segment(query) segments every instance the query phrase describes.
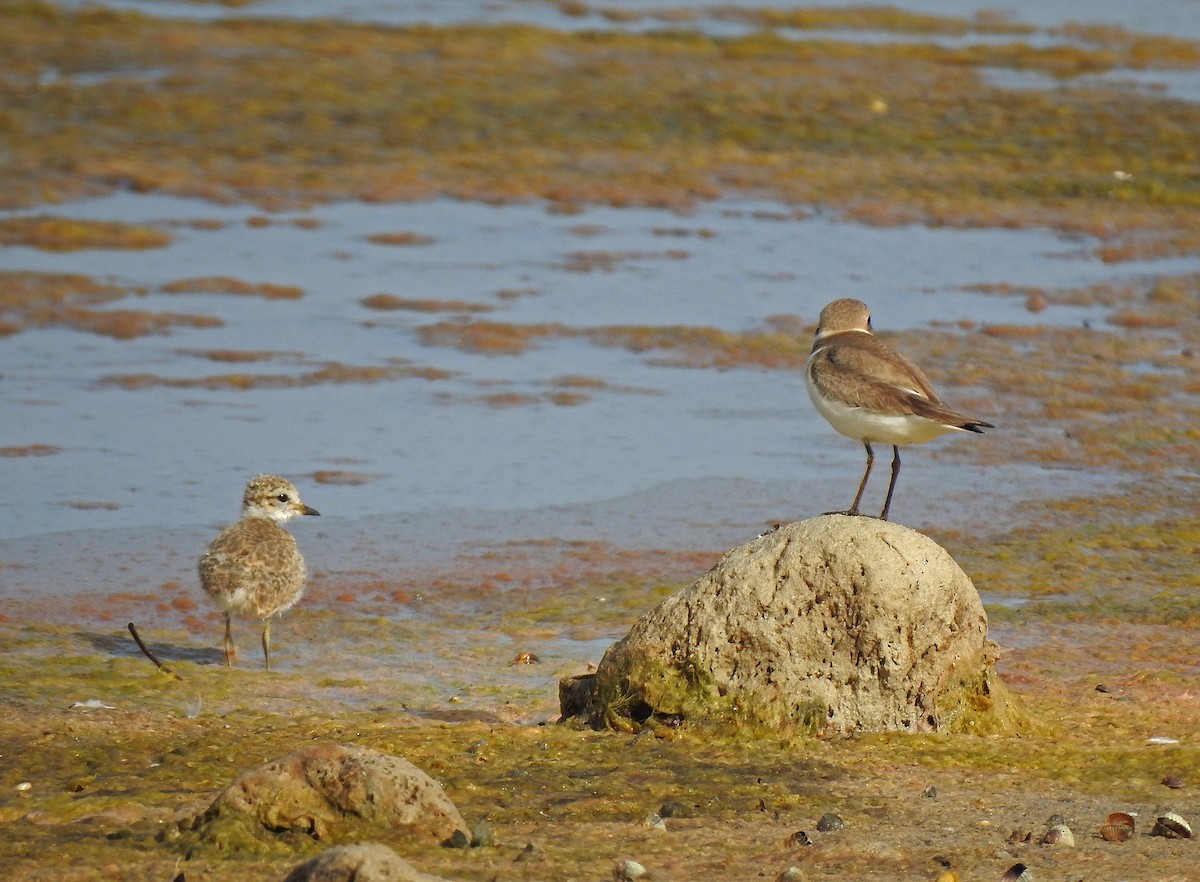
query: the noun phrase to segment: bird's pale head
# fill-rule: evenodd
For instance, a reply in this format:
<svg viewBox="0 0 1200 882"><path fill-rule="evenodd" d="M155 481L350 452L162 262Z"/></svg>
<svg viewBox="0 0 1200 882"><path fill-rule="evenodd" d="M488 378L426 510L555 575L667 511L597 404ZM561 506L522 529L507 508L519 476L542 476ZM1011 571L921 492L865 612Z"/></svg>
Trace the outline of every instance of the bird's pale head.
<svg viewBox="0 0 1200 882"><path fill-rule="evenodd" d="M295 486L289 481L281 477L272 475L260 475L251 479L246 486L243 499L242 517L259 517L279 522L283 522L299 515L319 515L319 512L303 503Z"/></svg>
<svg viewBox="0 0 1200 882"><path fill-rule="evenodd" d="M866 304L856 299L846 298L832 301L821 310L816 335L817 339L839 333L851 331L861 331L867 333L872 333L870 310Z"/></svg>

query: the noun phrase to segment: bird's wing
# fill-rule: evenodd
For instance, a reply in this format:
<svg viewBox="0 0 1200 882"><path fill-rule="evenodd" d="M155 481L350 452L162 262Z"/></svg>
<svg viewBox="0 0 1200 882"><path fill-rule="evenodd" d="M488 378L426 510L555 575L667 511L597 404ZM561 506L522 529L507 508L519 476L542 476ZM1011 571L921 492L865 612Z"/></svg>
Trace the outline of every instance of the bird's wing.
<svg viewBox="0 0 1200 882"><path fill-rule="evenodd" d="M977 426L992 427L988 423L963 415L944 404L921 369L909 359L872 335L852 332L825 338L817 345L809 369L817 389L828 397L881 414L899 416L913 414L941 424L974 430Z"/></svg>

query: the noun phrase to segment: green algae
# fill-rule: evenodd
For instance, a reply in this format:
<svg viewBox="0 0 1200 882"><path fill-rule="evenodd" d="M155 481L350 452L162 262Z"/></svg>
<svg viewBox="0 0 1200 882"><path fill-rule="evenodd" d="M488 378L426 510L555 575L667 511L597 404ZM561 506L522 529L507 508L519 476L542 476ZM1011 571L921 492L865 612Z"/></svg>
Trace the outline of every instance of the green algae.
<svg viewBox="0 0 1200 882"><path fill-rule="evenodd" d="M5 713L0 716L0 753L18 759L0 777L0 857L15 880L38 878L40 855L61 856L64 878L85 878L111 862L128 868L132 878L172 872L252 880L278 879L316 846L309 837L271 837L226 826L209 831L222 848L196 849L198 821L218 792L243 770L313 742L356 743L405 757L441 781L470 824L487 821L497 844L466 852L384 839L425 871L462 879L602 876L613 860L613 842L665 868L682 847L694 878L715 879L755 872L781 858L763 842L778 843L832 809L845 817L848 843L867 829L886 830L905 861L919 861L949 847L964 861L985 861L997 846L986 836L935 834L934 844L908 843L903 830L938 830L954 816L987 817L976 801L988 800L1018 813L1012 792L1032 784L1055 793L1057 808L1100 823L1107 804L1155 811L1165 769L1190 781L1200 775L1200 754L1188 743L1147 750L1144 738L1188 725L1188 709L1176 699L1188 690L1186 659L1121 681L1135 700L1119 703L1070 678L1065 694L1020 690L1038 725L1021 736L869 735L825 741L776 731L735 731L709 726L659 727L638 737L559 726L528 726L470 721L451 724L333 701L314 675L223 668L217 661L172 663L185 679L172 681L139 656L113 658L116 642L75 628L3 625L7 651L0 665ZM874 879L869 849L861 844L828 861L859 878ZM112 710L71 708L78 695L119 695ZM669 835L653 834L643 824L667 805ZM150 631L152 645L179 645L183 635ZM943 792L935 802L912 798L934 782ZM722 841L722 861L704 851L705 837ZM205 712L189 717L180 707L199 698ZM1025 823L1037 823L1047 812L1035 802ZM18 781L32 782L24 796L12 797ZM366 689L379 691L384 684L369 678Z"/></svg>
<svg viewBox="0 0 1200 882"><path fill-rule="evenodd" d="M1032 600L1015 608L991 608L997 621L1076 620L1193 626L1200 623L1200 601L1195 592L1195 557L1200 547L1200 519L1187 513L1195 508L1197 489L1192 481L1177 485L1170 479L1135 482L1128 492L1099 497L1070 498L1028 507L1028 524L990 537L985 545L958 542L952 534L945 537L948 547L982 591ZM1167 501L1164 491L1176 496Z"/></svg>
<svg viewBox="0 0 1200 882"><path fill-rule="evenodd" d="M810 737L822 735L829 721L829 707L817 700L795 702L787 707L746 707L739 696L723 691L701 664L687 659L677 667L660 664L628 653L606 668L603 662L596 677L582 677L563 684L575 694L564 704L564 713L574 714L596 726L604 726L622 731L639 731L643 725L659 730L663 724L673 728L685 723L702 731L734 732L751 739L787 732ZM1018 701L996 673L991 659L975 663L964 661L938 693L935 715L939 731L977 735L1008 735L1030 731L1031 723Z"/></svg>

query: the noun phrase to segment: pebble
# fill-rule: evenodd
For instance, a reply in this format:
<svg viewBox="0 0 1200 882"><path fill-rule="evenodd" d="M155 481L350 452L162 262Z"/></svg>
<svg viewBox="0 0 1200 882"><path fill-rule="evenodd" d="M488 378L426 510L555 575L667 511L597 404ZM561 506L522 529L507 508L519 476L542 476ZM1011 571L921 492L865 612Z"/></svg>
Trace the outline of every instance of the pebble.
<svg viewBox="0 0 1200 882"><path fill-rule="evenodd" d="M494 834L490 825L485 822L479 822L473 827L470 845L474 848L490 846L494 844Z"/></svg>
<svg viewBox="0 0 1200 882"><path fill-rule="evenodd" d="M514 859L514 862L521 862L533 859L536 855L536 849L532 843L527 843L525 847L518 854Z"/></svg>
<svg viewBox="0 0 1200 882"><path fill-rule="evenodd" d="M647 875L647 870L639 863L635 861L626 859L618 862L613 871L613 876L614 882L631 882L644 876Z"/></svg>
<svg viewBox="0 0 1200 882"><path fill-rule="evenodd" d="M643 826L647 827L657 832L667 832L667 827L665 821L658 813L650 813L643 821Z"/></svg>
<svg viewBox="0 0 1200 882"><path fill-rule="evenodd" d="M843 819L837 813L826 813L817 821L817 830L821 832L832 832L841 829L844 825Z"/></svg>
<svg viewBox="0 0 1200 882"><path fill-rule="evenodd" d="M669 800L662 805L657 814L662 818L686 817L688 812L688 807L684 804L675 800Z"/></svg>
<svg viewBox="0 0 1200 882"><path fill-rule="evenodd" d="M1022 863L1016 863L1010 867L1008 871L1001 877L1001 882L1033 882L1033 876L1030 870Z"/></svg>

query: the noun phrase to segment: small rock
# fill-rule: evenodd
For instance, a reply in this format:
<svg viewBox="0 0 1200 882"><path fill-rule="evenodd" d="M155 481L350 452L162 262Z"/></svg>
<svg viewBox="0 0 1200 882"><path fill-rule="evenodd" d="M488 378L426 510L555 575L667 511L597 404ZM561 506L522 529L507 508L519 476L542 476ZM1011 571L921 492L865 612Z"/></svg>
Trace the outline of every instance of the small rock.
<svg viewBox="0 0 1200 882"><path fill-rule="evenodd" d="M675 817L687 817L690 811L689 807L679 801L671 800L664 803L658 812L659 816L665 819Z"/></svg>
<svg viewBox="0 0 1200 882"><path fill-rule="evenodd" d="M329 848L316 857L295 867L283 882L444 882L441 877L433 876L419 871L402 859L387 846L376 843L363 843Z"/></svg>
<svg viewBox="0 0 1200 882"><path fill-rule="evenodd" d="M931 785L922 792L922 796L929 798L936 798L938 794L937 788Z"/></svg>
<svg viewBox="0 0 1200 882"><path fill-rule="evenodd" d="M523 862L535 859L537 855L535 847L532 843L527 843L526 845L518 855L514 858L514 862Z"/></svg>
<svg viewBox="0 0 1200 882"><path fill-rule="evenodd" d="M494 845L494 834L490 825L485 822L481 822L472 827L472 834L470 844L472 848L479 848Z"/></svg>
<svg viewBox="0 0 1200 882"><path fill-rule="evenodd" d="M823 832L832 832L841 829L844 825L843 819L837 813L825 813L819 820L817 824L818 831Z"/></svg>
<svg viewBox="0 0 1200 882"><path fill-rule="evenodd" d="M618 862L613 871L613 876L614 882L631 882L647 875L647 870L639 863L635 861L626 859Z"/></svg>
<svg viewBox="0 0 1200 882"><path fill-rule="evenodd" d="M803 882L804 876L798 867L792 866L786 869L776 877L775 882Z"/></svg>
<svg viewBox="0 0 1200 882"><path fill-rule="evenodd" d="M457 829L442 843L444 847L462 849L470 848L471 841L470 837L461 829Z"/></svg>
<svg viewBox="0 0 1200 882"><path fill-rule="evenodd" d="M790 847L806 847L812 845L811 839L806 831L801 830L795 832L788 837L787 844Z"/></svg>
<svg viewBox="0 0 1200 882"><path fill-rule="evenodd" d="M1184 783L1179 777L1172 775L1167 775L1161 780L1161 784L1172 789L1180 789L1184 787Z"/></svg>
<svg viewBox="0 0 1200 882"><path fill-rule="evenodd" d="M337 841L340 837L397 836L443 841L457 832L466 839L467 825L440 785L402 758L355 746L322 744L309 747L244 772L217 797L204 814L197 830L199 852L214 850L269 851L284 835L298 834L320 842Z"/></svg>

